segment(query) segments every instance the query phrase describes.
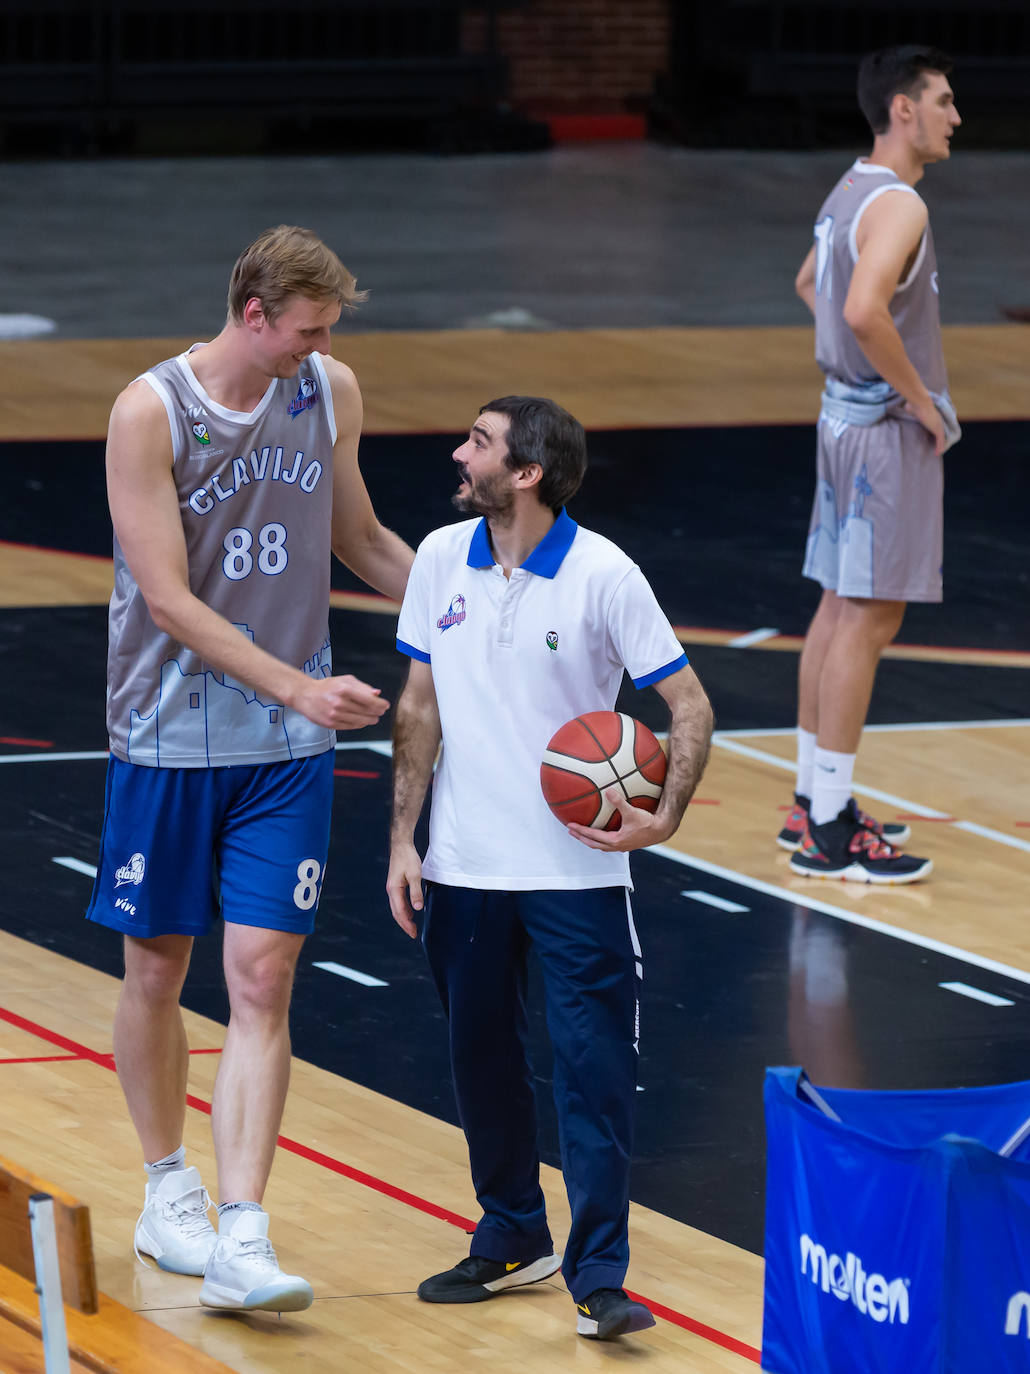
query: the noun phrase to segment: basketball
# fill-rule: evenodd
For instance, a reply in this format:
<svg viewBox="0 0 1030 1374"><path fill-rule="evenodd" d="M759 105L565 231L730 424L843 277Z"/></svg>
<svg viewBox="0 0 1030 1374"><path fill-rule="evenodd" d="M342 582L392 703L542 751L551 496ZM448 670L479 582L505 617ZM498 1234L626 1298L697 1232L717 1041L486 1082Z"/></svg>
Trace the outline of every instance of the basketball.
<svg viewBox="0 0 1030 1374"><path fill-rule="evenodd" d="M666 758L659 741L647 726L627 715L612 711L594 711L564 723L549 742L540 767L541 788L548 807L563 825L571 822L611 831L621 827L621 817L615 806L603 795L606 788L617 785L632 805L652 813L657 809L666 773Z"/></svg>

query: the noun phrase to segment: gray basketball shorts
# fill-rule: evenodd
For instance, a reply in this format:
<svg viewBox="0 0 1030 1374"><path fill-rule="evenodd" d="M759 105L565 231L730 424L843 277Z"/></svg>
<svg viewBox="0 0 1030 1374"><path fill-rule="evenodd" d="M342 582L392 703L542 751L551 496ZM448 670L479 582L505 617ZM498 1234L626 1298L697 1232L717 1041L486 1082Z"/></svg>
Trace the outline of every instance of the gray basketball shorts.
<svg viewBox="0 0 1030 1374"><path fill-rule="evenodd" d="M931 435L916 421L889 416L872 426L843 425L823 417L817 428L817 480L803 573L840 596L911 602L938 602L942 600L943 463L935 454Z"/></svg>

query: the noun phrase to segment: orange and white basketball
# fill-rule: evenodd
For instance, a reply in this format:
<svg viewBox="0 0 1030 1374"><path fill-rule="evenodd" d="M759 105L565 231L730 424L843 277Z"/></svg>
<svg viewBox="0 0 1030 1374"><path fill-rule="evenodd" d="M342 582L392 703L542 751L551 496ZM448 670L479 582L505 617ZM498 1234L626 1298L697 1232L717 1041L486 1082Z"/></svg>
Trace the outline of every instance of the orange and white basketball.
<svg viewBox="0 0 1030 1374"><path fill-rule="evenodd" d="M621 827L621 818L615 806L604 795L605 790L616 785L631 804L652 814L658 807L666 772L666 758L659 741L647 726L627 715L612 711L595 711L579 716L561 726L549 742L542 761L540 773L542 792L550 810L564 824L571 822L612 831Z"/></svg>

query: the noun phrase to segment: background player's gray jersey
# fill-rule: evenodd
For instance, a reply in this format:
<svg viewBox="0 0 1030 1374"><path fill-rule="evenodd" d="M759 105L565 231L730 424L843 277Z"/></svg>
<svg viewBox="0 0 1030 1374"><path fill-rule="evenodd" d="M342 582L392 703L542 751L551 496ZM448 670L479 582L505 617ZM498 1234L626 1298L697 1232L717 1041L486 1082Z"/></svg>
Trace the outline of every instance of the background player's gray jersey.
<svg viewBox="0 0 1030 1374"><path fill-rule="evenodd" d="M917 194L891 170L859 159L834 187L820 209L815 228L816 264L816 359L825 374L855 386L882 379L865 356L844 319L843 310L858 254L856 236L860 216L872 200L883 194ZM912 267L893 295L889 309L907 354L928 391L940 393L947 392L947 377L943 356L939 317L936 257L931 230L928 224Z"/></svg>
<svg viewBox="0 0 1030 1374"><path fill-rule="evenodd" d="M336 431L330 388L320 357L312 353L294 378L273 380L253 413L232 412L206 395L185 354L158 364L143 376L166 406L173 442L173 472L187 548L191 591L266 651L316 677L331 675L328 611L331 548L332 452ZM232 680L156 627L116 539L114 548L115 584L109 615L108 727L112 753L132 763L178 767L265 763L316 754L333 746L335 734Z"/></svg>

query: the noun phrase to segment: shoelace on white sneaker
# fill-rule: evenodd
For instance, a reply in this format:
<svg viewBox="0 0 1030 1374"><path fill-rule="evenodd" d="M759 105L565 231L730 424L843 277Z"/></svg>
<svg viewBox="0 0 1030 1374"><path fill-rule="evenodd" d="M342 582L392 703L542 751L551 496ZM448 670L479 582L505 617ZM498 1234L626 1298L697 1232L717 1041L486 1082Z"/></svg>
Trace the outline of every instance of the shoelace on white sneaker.
<svg viewBox="0 0 1030 1374"><path fill-rule="evenodd" d="M140 1251L136 1237L139 1225L148 1208L156 1207L166 1219L172 1222L184 1237L192 1239L202 1234L210 1225L207 1212L211 1204L207 1188L202 1186L190 1189L174 1199L155 1197L146 1202L134 1229L134 1252L137 1259L146 1267L150 1267Z"/></svg>
<svg viewBox="0 0 1030 1374"><path fill-rule="evenodd" d="M244 1257L248 1263L257 1263L265 1267L278 1270L279 1266L273 1246L267 1238L260 1237L244 1240L229 1236L219 1238L232 1240L237 1248L237 1253Z"/></svg>

